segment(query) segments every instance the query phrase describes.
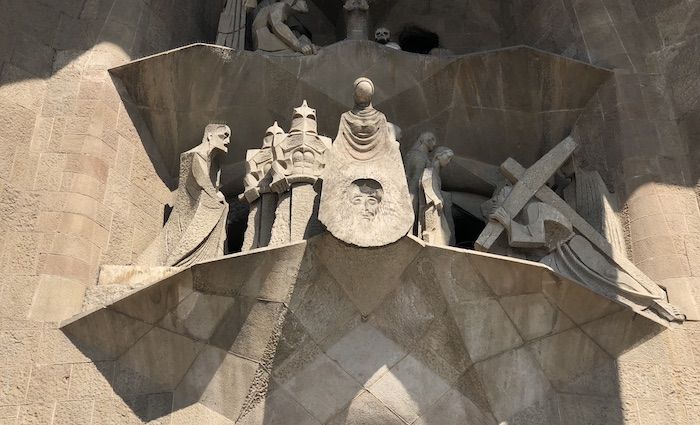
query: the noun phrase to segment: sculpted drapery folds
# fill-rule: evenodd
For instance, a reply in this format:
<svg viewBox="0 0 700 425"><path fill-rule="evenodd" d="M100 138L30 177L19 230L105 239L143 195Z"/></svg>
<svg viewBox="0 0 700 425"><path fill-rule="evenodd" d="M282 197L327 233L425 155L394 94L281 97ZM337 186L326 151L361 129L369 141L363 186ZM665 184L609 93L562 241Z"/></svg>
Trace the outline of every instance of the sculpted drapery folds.
<svg viewBox="0 0 700 425"><path fill-rule="evenodd" d="M346 242L359 246L382 246L396 241L407 234L413 225L414 216L399 147L393 125L388 122L385 115L373 107L374 84L367 78L360 78L354 82L354 97L355 107L341 116L337 137L333 144L329 160L323 175L323 188L319 213L320 220L334 236Z"/></svg>
<svg viewBox="0 0 700 425"><path fill-rule="evenodd" d="M178 188L175 194L175 203L169 219L158 236L137 260L138 265L155 266L169 266L186 267L205 260L223 256L226 237L226 221L228 213L228 205L223 194L219 191L222 157L227 153L231 132L227 125L211 124L206 127L201 144L194 148L181 154L179 180Z"/></svg>
<svg viewBox="0 0 700 425"><path fill-rule="evenodd" d="M453 150L445 147L440 147L434 150L430 166L425 168L422 174L422 178L420 184L421 190L419 219L420 223L420 235L424 241L437 245L450 245L454 244L454 238L451 231L449 222L450 206L443 195L440 174L441 169L447 166L454 156Z"/></svg>

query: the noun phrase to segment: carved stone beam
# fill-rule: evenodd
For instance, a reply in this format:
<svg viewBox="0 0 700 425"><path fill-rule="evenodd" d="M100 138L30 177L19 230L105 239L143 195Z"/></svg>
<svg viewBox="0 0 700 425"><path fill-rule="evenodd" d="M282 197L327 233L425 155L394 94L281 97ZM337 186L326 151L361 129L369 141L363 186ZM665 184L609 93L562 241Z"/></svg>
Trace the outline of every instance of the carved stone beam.
<svg viewBox="0 0 700 425"><path fill-rule="evenodd" d="M573 153L577 146L572 137L567 137L526 171L523 176L515 185L512 191L503 204L503 208L509 213L511 217L515 217L527 204L533 197L546 183L566 161ZM480 251L488 251L506 229L501 224L492 220L488 224L475 243L475 248Z"/></svg>
<svg viewBox="0 0 700 425"><path fill-rule="evenodd" d="M540 200L548 204L555 208L559 211L571 222L573 227L584 237L590 241L594 246L616 263L618 267L638 281L647 290L654 295L665 298L658 285L652 281L649 277L635 266L628 258L621 255L611 248L610 243L591 225L584 219L568 204L546 185L544 185L533 195ZM515 160L509 159L501 165L501 170L506 178L514 184L520 183L526 176L527 170Z"/></svg>

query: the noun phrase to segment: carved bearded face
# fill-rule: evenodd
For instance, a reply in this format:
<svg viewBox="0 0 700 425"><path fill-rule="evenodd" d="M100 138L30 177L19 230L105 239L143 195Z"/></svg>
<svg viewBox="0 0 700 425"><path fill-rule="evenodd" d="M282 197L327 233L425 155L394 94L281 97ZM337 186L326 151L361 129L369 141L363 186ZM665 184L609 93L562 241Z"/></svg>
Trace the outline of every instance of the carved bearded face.
<svg viewBox="0 0 700 425"><path fill-rule="evenodd" d="M384 27L379 27L375 32L375 41L381 44L386 44L390 42L390 39L391 35L390 30Z"/></svg>
<svg viewBox="0 0 700 425"><path fill-rule="evenodd" d="M355 217L356 217L366 222L373 221L379 212L383 196L383 190L380 184L373 180L356 180L352 185L350 195L350 199Z"/></svg>

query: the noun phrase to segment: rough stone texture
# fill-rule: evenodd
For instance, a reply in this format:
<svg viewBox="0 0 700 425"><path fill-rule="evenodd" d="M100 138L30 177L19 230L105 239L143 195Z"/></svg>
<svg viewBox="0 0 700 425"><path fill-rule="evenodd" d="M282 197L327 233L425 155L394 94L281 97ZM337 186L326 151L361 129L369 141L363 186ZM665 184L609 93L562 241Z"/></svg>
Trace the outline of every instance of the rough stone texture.
<svg viewBox="0 0 700 425"><path fill-rule="evenodd" d="M0 375L7 383L0 388L15 388L11 400L32 396L37 410L43 401L60 400L52 409L69 417L79 409L67 402L94 402L94 414L134 415L136 424L149 420L176 423L267 424L283 423L316 424L495 424L503 422L518 424L652 424L686 420L697 399L697 364L691 347L699 341L700 330L694 324L667 330L628 310L607 313L582 323L568 314L570 300L551 286L569 285L538 264L464 250L425 246L410 236L391 246L371 250L389 266L401 258L397 271L369 267L379 276L397 275L399 280L374 279L359 267L338 268L338 257L352 265L365 262L368 250L344 245L327 234L292 246L255 251L193 266L195 292L172 305L164 319L153 326L141 321L122 321L108 340L95 331L95 320L124 303L161 309L158 299L143 289L114 305L70 322L63 330L82 351L80 364L60 362L27 366L25 375ZM387 290L372 309L352 291L370 282ZM532 285L505 291L497 280L509 275L525 277ZM609 302L579 286L590 299L586 300L588 310L604 311ZM162 293L179 292L183 282L170 278L160 284ZM108 408L99 398L114 392L126 401ZM58 339L50 346L76 352L72 343ZM51 394L36 391L51 381ZM164 400L174 400L172 409L162 404Z"/></svg>
<svg viewBox="0 0 700 425"><path fill-rule="evenodd" d="M403 130L404 152L425 128L435 128L438 139L458 155L497 165L511 156L527 167L542 155L542 151L565 138L597 89L611 74L607 70L528 48L520 47L449 58L410 54L385 48L373 42L344 41L325 48L317 55L305 58L271 57L205 45L192 46L113 69L112 74L122 82L134 98L157 143L166 165L171 171L176 169L179 152L192 148L204 125L213 119L228 122L242 142L231 147L223 177L224 192L231 195L242 192L243 161L247 149L259 149L259 139L272 122L278 121L283 128L289 128L288 112L305 99L318 110L318 133L332 137L336 135L340 115L353 107L353 81L361 75L370 78L377 88L372 105ZM190 92L193 83L201 93L217 93L213 96L173 97L171 93ZM200 71L211 67L221 71L214 76ZM443 179L446 186L463 184L463 176L454 183ZM281 97L279 92L292 93Z"/></svg>
<svg viewBox="0 0 700 425"><path fill-rule="evenodd" d="M133 260L155 235L163 222L163 205L169 201L171 178L161 165L148 131L138 119L128 97L109 76L107 69L130 60L200 39L211 30L199 21L204 9L187 0L179 0L162 9L157 3L138 0L40 1L5 0L0 3L0 96L0 171L0 228L8 255L3 256L0 285L7 296L0 296L3 314L21 323L31 311L32 319L60 320L78 312L86 286L94 284L99 264L125 264Z"/></svg>
<svg viewBox="0 0 700 425"><path fill-rule="evenodd" d="M171 413L173 395L162 392L150 379L113 362L153 327L107 308L92 314L81 337L97 339L102 350L90 350L68 338L55 324L26 319L35 298L35 319L64 317L79 308L85 286L94 283L99 263L126 264L138 255L162 226L163 204L170 200L168 169L152 139L127 94L118 91L105 70L141 56L212 38L223 1L161 0L0 0L0 227L2 252L0 286L0 423L116 423L231 424L231 420L198 402ZM616 69L614 78L590 101L574 135L589 166L596 167L635 223L626 227L634 261L656 279L695 278L698 274L697 196L698 158L698 2L694 0L518 0L499 3L475 0L456 3L450 0L376 0L375 19L397 32L402 22L415 19L440 34L445 46L458 53L523 43L546 51ZM694 322L665 332L571 283L541 280L543 271L514 261L509 268L483 267L491 258L430 253L439 286L431 291L456 300L498 299L528 348L529 334L546 332L552 315L530 311L508 297L541 296L609 355L608 361L586 361L593 369L566 368L578 375L572 382L554 384L556 392L503 420L511 424L621 424L692 423L699 416L700 328ZM430 58L400 53L395 65L385 67L383 55L373 56L370 65L328 58L303 68L296 63L278 74L269 64L261 65L268 85L247 85L253 73L237 69L227 75L231 93L256 101L273 92L301 93L282 107L259 104L248 109L230 106L245 122L263 114L265 125L283 116L304 97L330 112L320 130L328 135L347 106L334 99L349 97L327 77L340 67L355 77L366 71L378 83L384 74L404 84L386 97L407 91L395 104L412 102L438 114L425 122L422 113L394 115L421 128L406 128L408 141L426 126L456 128L451 136L465 145L460 156L506 147L486 162L497 164L512 147L502 141L517 139L523 165L534 159L576 119L555 111L523 116L494 103L461 85L455 99L453 86L431 77ZM255 257L249 262L271 270L270 278L255 273L233 283L228 278L245 265L241 256L233 269L201 264L194 273L198 286L218 288L216 294L258 293L280 300L289 294L290 285L273 285L292 272L310 300L294 299L300 319L287 315L274 361L284 365L277 375L289 374L357 327L362 317L329 272L283 250L283 256ZM464 414L474 423L490 423L492 388L482 384L476 367L457 345L435 356L436 340L459 341L460 331L439 322L452 317L434 313L425 302L388 304L369 324L405 351L408 340L413 356L454 386L420 416L415 423L465 423ZM272 386L264 403L247 402L242 423L320 423L283 388ZM201 113L177 108L177 121L193 119L200 128L215 115L213 90L187 86L187 90L163 89L160 101L167 104L175 93L183 93L182 104L206 104ZM330 423L365 423L368 408L385 424L401 419L362 389ZM200 338L209 330L179 322L191 301L186 297L169 311L177 320L164 325ZM487 61L475 68L484 77L520 67ZM186 127L175 126L161 141L193 140ZM420 285L402 285L401 299L419 299ZM389 313L401 306L414 315L403 326ZM186 65L186 59L176 65L163 63L151 75L160 76ZM459 106L454 116L434 106L445 98ZM245 125L238 128L253 145L262 133ZM570 327L540 336L543 360L549 357L545 341ZM514 88L542 87L539 77L512 84ZM546 117L544 131L529 134L527 123L539 123ZM243 165L229 169L230 181L241 181ZM526 57L525 63L533 64L551 57L541 53ZM567 87L582 85L579 73L561 83ZM428 70L417 77L394 73L409 69ZM319 83L326 91L311 97L310 82ZM198 74L211 75L205 65L195 57ZM202 21L203 7L212 10L209 27ZM222 49L212 55L226 62L230 55ZM566 121L561 127L548 123L552 115ZM502 93L485 83L479 93ZM176 113L175 107L157 118L162 120ZM45 397L36 388L52 385ZM410 331L426 329L423 339ZM45 296L34 298L38 286ZM246 55L251 64L261 59Z"/></svg>

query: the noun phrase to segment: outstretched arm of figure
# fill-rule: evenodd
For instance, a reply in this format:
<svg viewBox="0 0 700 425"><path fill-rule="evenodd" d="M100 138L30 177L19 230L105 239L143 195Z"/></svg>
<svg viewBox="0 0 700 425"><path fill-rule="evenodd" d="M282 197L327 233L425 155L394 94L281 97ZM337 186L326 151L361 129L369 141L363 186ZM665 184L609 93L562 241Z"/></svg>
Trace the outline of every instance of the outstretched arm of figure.
<svg viewBox="0 0 700 425"><path fill-rule="evenodd" d="M544 246L545 244L543 224L542 225L542 232L537 231L533 232L530 225L526 225L516 222L503 207L499 207L488 217L502 224L507 231L509 239L509 245L513 247L528 248L534 248Z"/></svg>
<svg viewBox="0 0 700 425"><path fill-rule="evenodd" d="M279 7L272 11L269 16L268 25L272 32L276 35L293 50L297 52L301 52L307 54L303 49L311 46L303 46L295 35L285 22L286 16L282 7Z"/></svg>

